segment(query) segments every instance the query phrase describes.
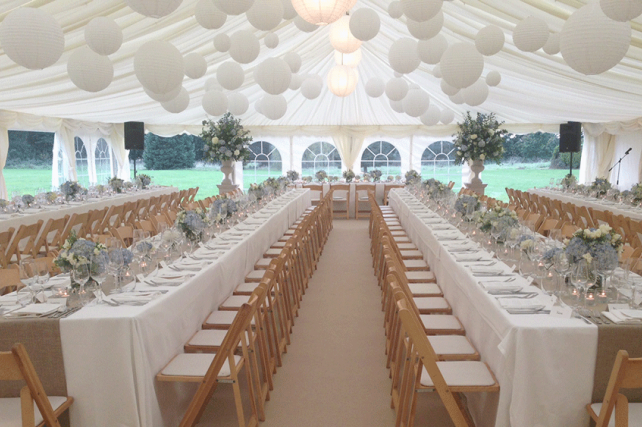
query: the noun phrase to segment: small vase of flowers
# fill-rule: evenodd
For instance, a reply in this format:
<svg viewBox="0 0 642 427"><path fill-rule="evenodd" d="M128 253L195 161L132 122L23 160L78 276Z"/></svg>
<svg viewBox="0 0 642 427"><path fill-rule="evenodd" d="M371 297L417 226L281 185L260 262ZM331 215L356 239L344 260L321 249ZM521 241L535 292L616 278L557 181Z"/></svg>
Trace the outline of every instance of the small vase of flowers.
<svg viewBox="0 0 642 427"><path fill-rule="evenodd" d="M351 170L353 169L348 169L343 172L343 177L347 183L349 183L353 181L355 177L355 173Z"/></svg>

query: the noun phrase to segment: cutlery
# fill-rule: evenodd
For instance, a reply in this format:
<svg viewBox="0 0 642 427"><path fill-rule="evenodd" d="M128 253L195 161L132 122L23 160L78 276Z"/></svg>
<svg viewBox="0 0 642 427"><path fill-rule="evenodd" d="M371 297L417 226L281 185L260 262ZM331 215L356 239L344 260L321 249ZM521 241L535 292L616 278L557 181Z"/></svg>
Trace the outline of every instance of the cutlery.
<svg viewBox="0 0 642 427"><path fill-rule="evenodd" d="M530 299L535 297L539 295L539 293L535 292L525 292L503 293L499 293L493 294L495 293L488 293L492 295L496 298L513 298Z"/></svg>
<svg viewBox="0 0 642 427"><path fill-rule="evenodd" d="M516 310L506 309L506 311L510 314L550 314L550 310L539 309L531 310L526 310L520 309Z"/></svg>

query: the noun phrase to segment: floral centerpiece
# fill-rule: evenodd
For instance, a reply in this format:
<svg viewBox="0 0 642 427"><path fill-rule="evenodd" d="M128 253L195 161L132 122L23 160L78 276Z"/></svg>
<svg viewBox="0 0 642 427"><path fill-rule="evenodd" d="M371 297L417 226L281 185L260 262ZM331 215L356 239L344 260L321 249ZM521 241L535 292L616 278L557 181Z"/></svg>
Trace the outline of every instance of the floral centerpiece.
<svg viewBox="0 0 642 427"><path fill-rule="evenodd" d="M4 209L8 207L10 202L4 199L0 199L0 209Z"/></svg>
<svg viewBox="0 0 642 427"><path fill-rule="evenodd" d="M26 207L30 207L35 201L34 195L26 194L21 197L22 201Z"/></svg>
<svg viewBox="0 0 642 427"><path fill-rule="evenodd" d="M354 170L353 172L351 168L343 172L343 177L346 181L348 183L352 182L354 180L355 176Z"/></svg>
<svg viewBox="0 0 642 427"><path fill-rule="evenodd" d="M313 179L312 176L306 176L302 177L302 179L305 183L309 183L312 182Z"/></svg>
<svg viewBox="0 0 642 427"><path fill-rule="evenodd" d="M204 120L202 123L203 127L202 132L199 136L204 140L204 152L203 159L207 162L240 161L249 159L251 152L249 148L252 138L249 131L245 130L238 119L228 112L220 119L216 122L209 120Z"/></svg>
<svg viewBox="0 0 642 427"><path fill-rule="evenodd" d="M146 189L151 183L152 179L149 175L145 174L138 174L136 178L136 184L139 188L144 189Z"/></svg>
<svg viewBox="0 0 642 427"><path fill-rule="evenodd" d="M95 190L101 195L107 190L106 186L100 184L95 186Z"/></svg>
<svg viewBox="0 0 642 427"><path fill-rule="evenodd" d="M484 213L479 222L481 231L488 232L495 226L503 231L517 226L519 223L517 213L507 208L503 207L498 203Z"/></svg>
<svg viewBox="0 0 642 427"><path fill-rule="evenodd" d="M252 183L249 188L248 190L248 194L254 196L256 200L260 200L263 196L263 183L258 184L256 183Z"/></svg>
<svg viewBox="0 0 642 427"><path fill-rule="evenodd" d="M387 178L387 182L393 182L394 180L394 176L390 175Z"/></svg>
<svg viewBox="0 0 642 427"><path fill-rule="evenodd" d="M561 180L561 184L563 188L567 189L573 187L577 184L577 179L574 175L570 174L568 174Z"/></svg>
<svg viewBox="0 0 642 427"><path fill-rule="evenodd" d="M211 205L209 216L212 221L219 223L225 219L231 217L234 213L238 211L238 207L236 201L226 196L222 196L213 202L212 207ZM263 190L263 186L260 187L261 196L262 198Z"/></svg>
<svg viewBox="0 0 642 427"><path fill-rule="evenodd" d="M618 264L619 253L623 250L623 244L622 237L617 233L607 224L601 224L599 228L583 229L577 230L573 235L571 239L565 241L566 246L565 251L571 261L575 263L584 259L590 264L594 262L597 269L607 269L612 268Z"/></svg>
<svg viewBox="0 0 642 427"><path fill-rule="evenodd" d="M318 182L324 182L327 178L328 176L325 170L320 170L315 173L315 177Z"/></svg>
<svg viewBox="0 0 642 427"><path fill-rule="evenodd" d="M176 223L177 228L183 232L187 239L193 242L195 242L201 239L203 231L208 225L208 221L206 213L200 207L193 210L182 210L177 214Z"/></svg>
<svg viewBox="0 0 642 427"><path fill-rule="evenodd" d="M535 244L535 240L533 235L525 234L520 236L517 240L517 244L521 250L526 252L533 248Z"/></svg>
<svg viewBox="0 0 642 427"><path fill-rule="evenodd" d="M276 179L280 186L280 190L283 192L290 183L290 181L287 177L283 176L280 176L276 178Z"/></svg>
<svg viewBox="0 0 642 427"><path fill-rule="evenodd" d="M601 178L597 178L591 185L591 190L596 192L597 194L601 196L606 194L611 188L611 183L606 179Z"/></svg>
<svg viewBox="0 0 642 427"><path fill-rule="evenodd" d="M382 176L382 171L377 169L371 170L369 174L370 176L374 182L379 182Z"/></svg>
<svg viewBox="0 0 642 427"><path fill-rule="evenodd" d="M364 173L362 178L364 182L371 182L372 180L372 175L371 177L370 173L365 172L367 173Z"/></svg>
<svg viewBox="0 0 642 427"><path fill-rule="evenodd" d="M633 201L639 203L642 199L642 183L638 183L638 184L633 185L630 191L630 194Z"/></svg>
<svg viewBox="0 0 642 427"><path fill-rule="evenodd" d="M264 187L272 188L273 192L277 192L281 190L281 184L276 178L272 177L268 177L263 183Z"/></svg>
<svg viewBox="0 0 642 427"><path fill-rule="evenodd" d="M60 190L63 194L67 201L73 198L82 192L82 186L78 182L74 181L66 181L61 185Z"/></svg>
<svg viewBox="0 0 642 427"><path fill-rule="evenodd" d="M299 174L297 171L293 170L290 170L286 172L286 176L287 178L290 182L294 182L298 180L299 178Z"/></svg>
<svg viewBox="0 0 642 427"><path fill-rule="evenodd" d="M328 178L328 182L337 182L339 179L339 177L335 176L329 176Z"/></svg>
<svg viewBox="0 0 642 427"><path fill-rule="evenodd" d="M79 265L89 264L92 256L96 256L100 265L101 270L108 262L108 257L106 248L103 244L90 241L82 238L78 238L76 232L72 230L69 236L61 248L57 258L54 260L54 264L64 272L69 272ZM79 286L72 282L72 288ZM98 266L92 266L93 269Z"/></svg>
<svg viewBox="0 0 642 427"><path fill-rule="evenodd" d="M503 137L508 131L499 128L504 123L498 121L493 113L487 114L477 113L476 119L471 118L470 112L467 112L463 123L459 123L459 129L458 133L454 135L454 142L456 150L455 161L457 165L470 161L479 160L500 163L504 152L503 141Z"/></svg>
<svg viewBox="0 0 642 427"><path fill-rule="evenodd" d="M421 175L415 170L409 170L405 175L405 185L413 185L417 184L421 182Z"/></svg>
<svg viewBox="0 0 642 427"><path fill-rule="evenodd" d="M124 180L121 179L116 177L112 177L108 182L109 185L115 193L122 193L124 186Z"/></svg>
<svg viewBox="0 0 642 427"><path fill-rule="evenodd" d="M482 205L479 201L478 196L474 195L471 196L467 195L460 195L455 203L455 210L462 215L468 214L469 206L472 207L473 211L478 211Z"/></svg>

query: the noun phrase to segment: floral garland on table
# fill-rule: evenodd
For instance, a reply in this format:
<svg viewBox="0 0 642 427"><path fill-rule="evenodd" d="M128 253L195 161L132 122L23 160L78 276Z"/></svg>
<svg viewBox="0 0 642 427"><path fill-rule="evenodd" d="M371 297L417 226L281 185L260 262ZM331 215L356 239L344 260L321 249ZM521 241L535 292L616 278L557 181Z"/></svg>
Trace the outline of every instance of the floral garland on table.
<svg viewBox="0 0 642 427"><path fill-rule="evenodd" d="M369 176L372 178L373 182L379 182L381 179L382 175L382 171L377 169L375 169L369 172Z"/></svg>
<svg viewBox="0 0 642 427"><path fill-rule="evenodd" d="M251 152L249 148L252 138L249 131L245 130L238 119L228 112L220 119L216 122L209 120L204 120L202 123L203 127L202 132L199 136L204 140L204 152L203 159L208 162L236 161L249 159Z"/></svg>
<svg viewBox="0 0 642 427"><path fill-rule="evenodd" d="M310 176L306 176L302 177L302 179L305 183L309 183L312 182L313 178Z"/></svg>
<svg viewBox="0 0 642 427"><path fill-rule="evenodd" d="M200 207L193 210L182 210L177 214L176 223L177 228L183 232L187 239L193 242L195 242L201 239L203 231L209 224L209 222L206 213Z"/></svg>
<svg viewBox="0 0 642 427"><path fill-rule="evenodd" d="M276 178L272 177L268 177L263 183L263 186L268 188L272 188L275 192L280 190L281 188L281 184Z"/></svg>
<svg viewBox="0 0 642 427"><path fill-rule="evenodd" d="M573 187L577 184L577 179L574 175L570 174L567 174L561 181L561 183L562 187L567 189Z"/></svg>
<svg viewBox="0 0 642 427"><path fill-rule="evenodd" d="M21 199L22 201L26 207L30 207L35 201L35 200L34 196L29 194L24 194Z"/></svg>
<svg viewBox="0 0 642 427"><path fill-rule="evenodd" d="M421 175L415 170L409 170L409 171L405 173L405 185L409 186L421 183Z"/></svg>
<svg viewBox="0 0 642 427"><path fill-rule="evenodd" d="M498 202L497 204L485 212L478 222L479 222L481 231L490 232L493 226L498 226L501 230L505 230L516 227L519 223L517 213L507 208L502 207Z"/></svg>
<svg viewBox="0 0 642 427"><path fill-rule="evenodd" d="M263 183L258 184L256 183L252 183L249 188L248 190L248 194L251 195L255 195L253 196L257 199L255 200L260 200L263 196L264 192L263 191L264 188Z"/></svg>
<svg viewBox="0 0 642 427"><path fill-rule="evenodd" d="M638 183L638 184L633 185L630 191L630 193L634 202L638 202L642 201L642 183Z"/></svg>
<svg viewBox="0 0 642 427"><path fill-rule="evenodd" d="M299 174L297 171L293 170L290 170L286 172L286 176L287 178L290 182L294 182L298 180L299 178Z"/></svg>
<svg viewBox="0 0 642 427"><path fill-rule="evenodd" d="M454 142L456 150L455 163L458 165L471 160L493 161L499 164L504 153L503 138L507 131L499 128L504 122L499 123L493 113L487 114L477 113L476 119L471 118L470 112L467 112L463 123L458 123L459 129L458 133L454 135Z"/></svg>
<svg viewBox="0 0 642 427"><path fill-rule="evenodd" d="M598 195L603 195L607 193L611 188L611 183L606 179L601 178L597 178L591 185L591 187L590 187L592 191L596 191Z"/></svg>
<svg viewBox="0 0 642 427"><path fill-rule="evenodd" d="M238 211L238 206L236 201L232 199L227 196L222 196L214 201L211 206L209 215L210 219L218 223L225 219L230 217ZM263 186L261 186L261 196L263 193Z"/></svg>
<svg viewBox="0 0 642 427"><path fill-rule="evenodd" d="M79 183L75 181L66 181L61 185L60 190L63 194L67 200L72 198L79 194L83 191L83 187Z"/></svg>
<svg viewBox="0 0 642 427"><path fill-rule="evenodd" d="M607 224L601 224L599 228L581 229L575 232L570 240L565 240L565 252L574 263L584 259L589 263L595 262L599 268L606 268L612 266L617 265L619 256L623 249L623 244L622 237L617 233Z"/></svg>
<svg viewBox="0 0 642 427"><path fill-rule="evenodd" d="M348 183L352 182L355 178L356 175L352 169L345 170L342 175L344 176L343 177L346 181Z"/></svg>
<svg viewBox="0 0 642 427"><path fill-rule="evenodd" d="M458 198L455 203L455 210L462 215L467 215L468 206L470 205L474 206L474 211L478 211L481 207L481 204L479 200L477 195L467 195L462 194Z"/></svg>
<svg viewBox="0 0 642 427"><path fill-rule="evenodd" d="M151 183L152 179L149 175L143 174L138 174L136 178L136 184L139 188L144 189L146 189Z"/></svg>
<svg viewBox="0 0 642 427"><path fill-rule="evenodd" d="M328 182L337 182L339 179L339 177L335 176L329 176L328 178Z"/></svg>
<svg viewBox="0 0 642 427"><path fill-rule="evenodd" d="M108 182L109 185L115 193L122 193L124 186L125 182L121 179L116 177L112 177Z"/></svg>
<svg viewBox="0 0 642 427"><path fill-rule="evenodd" d="M90 241L82 238L78 238L76 232L72 230L69 236L61 248L58 257L54 260L54 264L64 272L72 271L75 266L80 265L88 264L92 255L97 255L107 263L108 261L106 248L103 244Z"/></svg>
<svg viewBox="0 0 642 427"><path fill-rule="evenodd" d="M395 178L393 177L395 176L389 175L387 178L387 182L393 182Z"/></svg>
<svg viewBox="0 0 642 427"><path fill-rule="evenodd" d="M325 170L320 170L315 173L315 177L318 182L324 182L327 178L328 176Z"/></svg>

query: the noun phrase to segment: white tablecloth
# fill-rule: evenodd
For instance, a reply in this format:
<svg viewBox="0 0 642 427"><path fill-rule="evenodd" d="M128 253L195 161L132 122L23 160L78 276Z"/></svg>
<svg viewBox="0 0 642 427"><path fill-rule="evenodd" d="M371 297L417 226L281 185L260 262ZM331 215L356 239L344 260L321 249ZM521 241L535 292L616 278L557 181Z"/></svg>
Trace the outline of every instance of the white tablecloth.
<svg viewBox="0 0 642 427"><path fill-rule="evenodd" d="M376 183L372 182L360 182L359 185L368 185L374 187L376 200L380 203L383 203L385 183L380 182ZM356 185L358 184L353 182L349 184L350 186L350 207L349 205L350 218L355 218L356 194ZM327 183L323 183L323 195L327 194L330 190L333 184ZM366 208L367 211L370 208L364 202L361 209ZM335 184L346 184L343 182L338 182ZM297 187L302 187L302 184L297 184ZM337 215L338 219L342 217L341 215ZM344 206L336 208L340 209Z"/></svg>
<svg viewBox="0 0 642 427"><path fill-rule="evenodd" d="M597 210L604 211L610 211L616 215L622 215L638 221L642 220L642 210L639 208L627 205L621 205L615 202L600 200L596 199L569 193L565 193L558 191L554 191L543 189L531 189L528 192L539 196L543 196L562 201L564 203L571 203L575 205L590 207Z"/></svg>
<svg viewBox="0 0 642 427"><path fill-rule="evenodd" d="M468 394L469 404L479 426L502 426L563 427L588 425L588 418L584 406L591 401L597 344L597 326L585 324L582 320L557 318L546 315L511 315L501 308L495 298L486 293L469 273L435 237L430 228L417 215L421 210L431 212L406 190L392 190L389 196L390 204L399 216L401 224L413 241L423 253L455 314L462 322L470 339L496 376L500 384L499 403L490 395ZM498 412L495 420L494 413L496 407Z"/></svg>
<svg viewBox="0 0 642 427"><path fill-rule="evenodd" d="M169 289L168 293L143 306L102 306L86 307L69 317L61 320L60 329L68 393L76 399L71 409L71 426L113 427L118 426L139 427L177 426L196 389L195 384L157 383L154 377L175 355L182 352L183 345L198 329L209 313L220 305L253 267L255 262L294 222L310 204L310 192L306 190L295 190L277 199L286 204L273 211L263 212L267 221L224 255L178 287L162 287L149 289Z"/></svg>
<svg viewBox="0 0 642 427"><path fill-rule="evenodd" d="M141 199L155 197L180 191L175 187L162 187L153 189L143 190L130 193L118 194L108 197L82 202L71 202L71 204L59 205L54 209L43 209L38 212L25 214L18 216L0 215L0 232L8 230L11 227L18 229L21 224L28 225L35 223L41 219L44 223L50 219L55 219L76 213L81 214L91 210L102 209L109 206L123 204Z"/></svg>

